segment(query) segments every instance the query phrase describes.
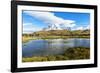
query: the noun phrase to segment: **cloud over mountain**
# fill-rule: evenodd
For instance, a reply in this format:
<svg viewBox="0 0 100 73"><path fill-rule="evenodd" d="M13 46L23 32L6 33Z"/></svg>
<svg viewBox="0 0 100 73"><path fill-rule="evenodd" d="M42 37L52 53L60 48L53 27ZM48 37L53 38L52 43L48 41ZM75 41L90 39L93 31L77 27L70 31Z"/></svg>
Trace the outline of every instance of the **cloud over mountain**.
<svg viewBox="0 0 100 73"><path fill-rule="evenodd" d="M42 21L50 26L53 25L57 27L58 29L62 29L62 27L74 27L76 25L74 20L66 20L60 17L57 17L54 13L50 12L46 12L34 11L25 11L25 13L27 13L29 15ZM53 28L54 28L54 27L53 26Z"/></svg>
<svg viewBox="0 0 100 73"><path fill-rule="evenodd" d="M29 15L26 17L23 17L27 19L25 20L24 19L23 26L23 33L31 33L36 31L45 30L45 29L48 30L60 30L64 29L79 30L83 30L90 29L90 25L89 25L88 21L82 22L85 20L83 19L78 19L78 17L74 18L76 19L71 18L74 20L70 20L66 18L68 17L63 18L64 14L62 13L58 14L61 16L58 16L56 12L50 12L36 11L23 11L23 14ZM27 17L30 18L30 16L32 20L33 18L33 22L28 19L27 18ZM34 18L35 19L37 20L35 24ZM45 25L44 24L44 23L48 25L47 26ZM66 15L68 15L67 12ZM85 25L82 24L86 23L85 24ZM76 21L79 20L81 21ZM42 25L43 23L43 27ZM28 22L25 22L26 21Z"/></svg>

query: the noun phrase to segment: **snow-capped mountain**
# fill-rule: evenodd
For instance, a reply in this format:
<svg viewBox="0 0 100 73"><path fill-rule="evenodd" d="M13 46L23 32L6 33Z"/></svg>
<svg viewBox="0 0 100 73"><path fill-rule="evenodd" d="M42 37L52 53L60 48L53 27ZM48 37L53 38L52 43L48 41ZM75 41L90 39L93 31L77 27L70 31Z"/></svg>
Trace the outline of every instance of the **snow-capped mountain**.
<svg viewBox="0 0 100 73"><path fill-rule="evenodd" d="M71 27L67 27L61 24L51 24L53 25L48 25L48 27L46 28L44 28L42 29L46 31L51 30L71 30Z"/></svg>

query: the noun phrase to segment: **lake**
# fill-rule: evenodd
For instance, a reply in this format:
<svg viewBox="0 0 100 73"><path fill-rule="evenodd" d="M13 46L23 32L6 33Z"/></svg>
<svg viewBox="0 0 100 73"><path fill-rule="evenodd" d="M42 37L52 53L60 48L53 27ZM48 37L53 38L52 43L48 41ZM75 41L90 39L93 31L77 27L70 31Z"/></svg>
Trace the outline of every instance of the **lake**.
<svg viewBox="0 0 100 73"><path fill-rule="evenodd" d="M82 38L72 38L68 39L49 39L43 40L45 39L35 40L30 40L29 42L23 43L22 48L22 56L25 57L40 56L55 55L64 53L65 50L69 48L80 47L88 47L89 49L90 45L90 39Z"/></svg>

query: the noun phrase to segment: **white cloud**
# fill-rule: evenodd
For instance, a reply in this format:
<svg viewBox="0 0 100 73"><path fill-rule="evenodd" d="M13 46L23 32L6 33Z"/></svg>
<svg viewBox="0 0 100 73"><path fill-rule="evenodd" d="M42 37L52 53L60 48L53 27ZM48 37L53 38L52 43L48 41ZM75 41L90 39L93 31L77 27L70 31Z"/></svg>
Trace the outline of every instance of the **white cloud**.
<svg viewBox="0 0 100 73"><path fill-rule="evenodd" d="M32 23L26 23L24 24L23 25L23 33L32 33L32 32L41 30L39 27L35 27Z"/></svg>
<svg viewBox="0 0 100 73"><path fill-rule="evenodd" d="M82 27L77 27L76 30L84 30L84 27L80 26Z"/></svg>
<svg viewBox="0 0 100 73"><path fill-rule="evenodd" d="M89 25L84 28L86 29L90 29L90 25Z"/></svg>
<svg viewBox="0 0 100 73"><path fill-rule="evenodd" d="M73 30L83 30L90 29L90 25L86 25L88 26L77 26L72 29Z"/></svg>
<svg viewBox="0 0 100 73"><path fill-rule="evenodd" d="M74 20L66 20L60 17L55 16L55 14L51 12L46 12L32 11L23 11L29 15L34 17L40 20L49 25L54 25L60 29L62 25L65 27L74 27L76 25Z"/></svg>
<svg viewBox="0 0 100 73"><path fill-rule="evenodd" d="M50 12L46 12L32 11L23 11L26 13L31 16L33 16L33 17L38 19L49 25L56 25L56 28L57 26L60 30L62 27L66 28L67 27L71 27L72 30L81 30L90 29L90 26L89 25L85 26L78 26L76 25L74 20L66 20L60 17L57 17L54 13ZM41 29L38 27L33 26L33 24L27 23L29 24L24 24L24 31L27 32L25 31L29 32L32 31L30 32L34 31L37 31Z"/></svg>

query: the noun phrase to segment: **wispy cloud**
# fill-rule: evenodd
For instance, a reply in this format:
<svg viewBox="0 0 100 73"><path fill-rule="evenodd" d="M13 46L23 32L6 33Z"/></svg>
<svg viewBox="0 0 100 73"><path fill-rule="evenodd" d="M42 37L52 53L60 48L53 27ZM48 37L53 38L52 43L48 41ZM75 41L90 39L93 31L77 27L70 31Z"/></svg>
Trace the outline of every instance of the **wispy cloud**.
<svg viewBox="0 0 100 73"><path fill-rule="evenodd" d="M55 13L51 12L47 12L33 11L25 11L23 12L30 16L32 16L32 17L42 21L43 22L48 25L56 25L56 27L60 28L58 29L70 27L72 31L73 30L81 30L90 29L90 26L88 25L84 26L83 24L82 27L80 23L80 25L76 24L76 21L74 20L63 19L62 17L58 17ZM38 27L34 26L37 24L29 23L24 23L23 26L23 33L31 33L35 31L38 31L44 29L40 26L41 27L37 26Z"/></svg>
<svg viewBox="0 0 100 73"><path fill-rule="evenodd" d="M23 26L23 33L32 33L32 32L41 30L41 28L35 26L31 23L24 23Z"/></svg>
<svg viewBox="0 0 100 73"><path fill-rule="evenodd" d="M33 17L38 19L49 25L56 25L56 27L61 28L61 26L68 27L74 27L76 25L74 20L66 20L60 17L57 17L54 13L50 12L46 12L32 11L23 11L26 13L31 16L33 16Z"/></svg>

